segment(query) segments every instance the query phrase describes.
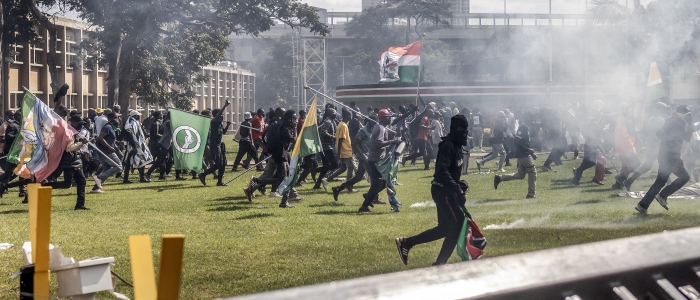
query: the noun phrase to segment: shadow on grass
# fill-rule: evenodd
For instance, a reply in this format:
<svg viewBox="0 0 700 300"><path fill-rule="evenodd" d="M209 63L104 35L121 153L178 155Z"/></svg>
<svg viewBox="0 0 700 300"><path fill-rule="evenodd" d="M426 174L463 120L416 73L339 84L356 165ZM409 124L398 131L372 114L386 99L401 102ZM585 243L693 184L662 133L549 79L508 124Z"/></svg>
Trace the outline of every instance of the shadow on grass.
<svg viewBox="0 0 700 300"><path fill-rule="evenodd" d="M377 212L363 213L358 212L353 210L354 211L336 211L327 210L323 211L319 211L314 213L314 214L327 215L357 215L359 216L364 215L368 215L377 214Z"/></svg>
<svg viewBox="0 0 700 300"><path fill-rule="evenodd" d="M157 190L160 192L167 190L176 189L186 189L197 188L214 187L212 186L208 186L198 185L194 186L188 185L154 185L150 184L152 185L148 185L136 187L116 188L111 188L119 185L109 185L106 190L110 191L129 190ZM121 186L130 186L128 185L124 185L118 184Z"/></svg>
<svg viewBox="0 0 700 300"><path fill-rule="evenodd" d="M329 202L327 203L315 204L307 206L310 208L319 207L335 207L350 206L350 205L343 203L333 202Z"/></svg>
<svg viewBox="0 0 700 300"><path fill-rule="evenodd" d="M0 212L0 214L13 214L24 213L28 213L28 210L7 210L9 211L4 211Z"/></svg>
<svg viewBox="0 0 700 300"><path fill-rule="evenodd" d="M432 171L432 169L428 170L426 170L422 167L414 167L416 168L407 169L403 169L399 172L407 172L424 171Z"/></svg>
<svg viewBox="0 0 700 300"><path fill-rule="evenodd" d="M274 216L274 214L272 213L256 213L258 214L253 214L236 218L233 220L240 220L255 219L264 218Z"/></svg>
<svg viewBox="0 0 700 300"><path fill-rule="evenodd" d="M474 204L484 204L494 202L501 202L515 200L513 199L485 199L483 200L475 201Z"/></svg>
<svg viewBox="0 0 700 300"><path fill-rule="evenodd" d="M603 200L594 199L592 200L585 200L579 201L568 205L579 205L590 204L594 204L604 202Z"/></svg>
<svg viewBox="0 0 700 300"><path fill-rule="evenodd" d="M243 200L248 201L247 197L243 196L227 196L229 197L225 197L209 200L210 201L215 201L219 202L226 201ZM260 196L259 194L258 196Z"/></svg>
<svg viewBox="0 0 700 300"><path fill-rule="evenodd" d="M252 204L250 205L231 205L219 206L215 208L208 209L208 211L216 212L217 211L232 211L247 210L255 208Z"/></svg>

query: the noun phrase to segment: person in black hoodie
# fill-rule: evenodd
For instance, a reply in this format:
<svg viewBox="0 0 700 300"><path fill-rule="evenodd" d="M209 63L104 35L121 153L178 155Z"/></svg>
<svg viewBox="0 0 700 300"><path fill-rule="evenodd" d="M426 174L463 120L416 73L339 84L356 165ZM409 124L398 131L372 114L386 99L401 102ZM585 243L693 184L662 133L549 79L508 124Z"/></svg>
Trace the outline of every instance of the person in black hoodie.
<svg viewBox="0 0 700 300"><path fill-rule="evenodd" d="M635 208L640 214L646 214L649 207L652 201L656 200L664 209L668 210L667 197L671 195L689 181L690 177L683 164L681 157L681 148L684 141L689 142L692 135L693 129L692 115L689 109L686 105L680 105L676 110L671 117L666 120L664 126L657 131L656 135L661 141L658 158L659 164L658 174L656 180ZM678 177L671 184L663 188L672 173Z"/></svg>
<svg viewBox="0 0 700 300"><path fill-rule="evenodd" d="M337 158L335 150L334 150L336 142L335 137L335 133L337 126L335 122L336 113L335 109L328 107L325 111L323 123L318 128L319 135L323 150L322 155L322 162L323 166L317 170L318 174L316 183L312 189L320 189L322 185L326 191L329 183L325 177L328 172L335 170L338 166Z"/></svg>
<svg viewBox="0 0 700 300"><path fill-rule="evenodd" d="M79 135L75 135L73 142L68 144L63 154L57 170L53 173L51 177L57 178L62 172L64 176L64 181L48 182L41 184L44 186L49 186L55 189L67 189L71 187L73 181L75 181L77 194L77 201L74 210L90 210L85 205L85 197L86 179L82 169L82 161L81 157L78 153L82 146L88 143L88 139L79 137ZM70 117L71 126L79 131L84 124L86 124L78 114Z"/></svg>
<svg viewBox="0 0 700 300"><path fill-rule="evenodd" d="M3 150L6 156L9 154L15 139L20 133L20 124L17 120L21 118L21 112L15 112L9 109L5 114L7 125L5 133L5 142ZM7 184L18 176L13 171L17 165L7 161L7 157L2 159L0 159L0 166L4 173L0 177L0 184ZM26 203L26 185L19 185L19 197L24 197L25 199L22 203ZM0 192L0 199L4 191Z"/></svg>
<svg viewBox="0 0 700 300"><path fill-rule="evenodd" d="M395 239L402 263L407 264L409 251L413 246L444 238L442 247L434 265L445 264L455 249L465 217L461 209L466 202L466 193L468 186L466 182L460 180L463 155L462 147L466 145L468 136L468 122L465 116L457 115L451 118L451 125L450 132L439 145L439 149L435 166L434 178L431 184L431 193L438 212L438 225L419 234L408 238L400 237Z"/></svg>

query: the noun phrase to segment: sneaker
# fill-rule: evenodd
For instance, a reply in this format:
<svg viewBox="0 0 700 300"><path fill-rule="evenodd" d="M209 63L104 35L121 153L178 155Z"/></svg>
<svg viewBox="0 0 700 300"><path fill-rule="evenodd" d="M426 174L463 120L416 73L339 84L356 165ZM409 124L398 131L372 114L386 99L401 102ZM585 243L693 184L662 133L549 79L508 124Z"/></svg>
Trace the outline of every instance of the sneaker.
<svg viewBox="0 0 700 300"><path fill-rule="evenodd" d="M598 185L602 185L601 186L605 184L601 181L600 181L593 179L592 182ZM614 189L614 186L613 187Z"/></svg>
<svg viewBox="0 0 700 300"><path fill-rule="evenodd" d="M133 182L129 180L126 180L126 179L121 182L124 184L132 184Z"/></svg>
<svg viewBox="0 0 700 300"><path fill-rule="evenodd" d="M539 198L535 195L532 195L531 197L531 195L527 195L526 198L527 199L536 199Z"/></svg>
<svg viewBox="0 0 700 300"><path fill-rule="evenodd" d="M396 187L397 186L402 186L403 184L397 180L395 182Z"/></svg>
<svg viewBox="0 0 700 300"><path fill-rule="evenodd" d="M172 177L173 175L169 173L167 173L163 176L166 177Z"/></svg>
<svg viewBox="0 0 700 300"><path fill-rule="evenodd" d="M507 172L502 168L500 169L496 170L499 172Z"/></svg>
<svg viewBox="0 0 700 300"><path fill-rule="evenodd" d="M635 208L635 210L639 213L643 215L646 215L647 213L647 209L643 208L640 204L637 204Z"/></svg>
<svg viewBox="0 0 700 300"><path fill-rule="evenodd" d="M97 194L102 193L104 192L100 189L93 189L89 192L92 193L99 193Z"/></svg>
<svg viewBox="0 0 700 300"><path fill-rule="evenodd" d="M236 168L234 168L230 171L233 172L238 172L238 169Z"/></svg>
<svg viewBox="0 0 700 300"><path fill-rule="evenodd" d="M361 206L358 210L358 212L372 212L372 211L369 207L362 205L364 206Z"/></svg>
<svg viewBox="0 0 700 300"><path fill-rule="evenodd" d="M269 197L272 198L276 198L276 197L280 198L283 196L281 195L277 192L272 191L271 193L270 191Z"/></svg>
<svg viewBox="0 0 700 300"><path fill-rule="evenodd" d="M287 202L283 202L279 204L279 208L293 208L296 206L291 205Z"/></svg>
<svg viewBox="0 0 700 300"><path fill-rule="evenodd" d="M325 179L321 179L321 184L322 182L323 189L327 191L328 187L328 183L329 184L327 179L323 178Z"/></svg>
<svg viewBox="0 0 700 300"><path fill-rule="evenodd" d="M397 238L395 239L398 252L399 252L400 258L404 265L407 265L408 260L408 256L410 249L407 244L405 238L401 237L402 238Z"/></svg>
<svg viewBox="0 0 700 300"><path fill-rule="evenodd" d="M17 194L19 195L17 196L21 198L26 197L27 194L25 193L27 192L21 191Z"/></svg>
<svg viewBox="0 0 700 300"><path fill-rule="evenodd" d="M181 181L187 180L187 178L181 177L176 177L177 178L174 180Z"/></svg>
<svg viewBox="0 0 700 300"><path fill-rule="evenodd" d="M574 187L579 187L580 185L581 184L577 181L575 180L571 180L573 181L571 182Z"/></svg>
<svg viewBox="0 0 700 300"><path fill-rule="evenodd" d="M546 172L552 170L551 167L547 166L542 166L541 169L542 172Z"/></svg>
<svg viewBox="0 0 700 300"><path fill-rule="evenodd" d="M332 187L332 191L334 200L337 201L338 201L338 195L339 195L341 191L339 187Z"/></svg>
<svg viewBox="0 0 700 300"><path fill-rule="evenodd" d="M215 185L220 186L227 186L229 185L223 182L217 182L217 184Z"/></svg>
<svg viewBox="0 0 700 300"><path fill-rule="evenodd" d="M618 183L620 182L618 182L614 183L611 187L611 189L615 190L619 190L623 189L623 186Z"/></svg>
<svg viewBox="0 0 700 300"><path fill-rule="evenodd" d="M90 210L90 209L84 206L80 206L82 207L75 207L74 210Z"/></svg>
<svg viewBox="0 0 700 300"><path fill-rule="evenodd" d="M667 199L663 197L658 194L655 197L656 200L664 209L669 210L667 203Z"/></svg>
<svg viewBox="0 0 700 300"><path fill-rule="evenodd" d="M102 180L101 180L96 176L98 175L93 175L93 178L96 186L97 186L101 189Z"/></svg>
<svg viewBox="0 0 700 300"><path fill-rule="evenodd" d="M476 163L478 171L481 172L482 165L478 160Z"/></svg>
<svg viewBox="0 0 700 300"><path fill-rule="evenodd" d="M139 182L142 183L150 183L151 181L144 177L140 179Z"/></svg>
<svg viewBox="0 0 700 300"><path fill-rule="evenodd" d="M493 181L494 187L494 189L498 189L497 188L501 181L501 176L499 175L495 175L494 178L494 183Z"/></svg>
<svg viewBox="0 0 700 300"><path fill-rule="evenodd" d="M259 193L264 196L266 193L266 187L264 185L260 185L257 190L258 190Z"/></svg>
<svg viewBox="0 0 700 300"><path fill-rule="evenodd" d="M297 197L293 197L295 198L290 198L289 197L288 202L295 202L297 203L303 201L303 198Z"/></svg>
<svg viewBox="0 0 700 300"><path fill-rule="evenodd" d="M483 152L485 151L481 148L479 148L479 152Z"/></svg>
<svg viewBox="0 0 700 300"><path fill-rule="evenodd" d="M253 193L247 188L243 188L244 193L249 202L251 202L252 204Z"/></svg>
<svg viewBox="0 0 700 300"><path fill-rule="evenodd" d="M201 183L206 186L206 179L204 175L205 174L199 174L198 177Z"/></svg>

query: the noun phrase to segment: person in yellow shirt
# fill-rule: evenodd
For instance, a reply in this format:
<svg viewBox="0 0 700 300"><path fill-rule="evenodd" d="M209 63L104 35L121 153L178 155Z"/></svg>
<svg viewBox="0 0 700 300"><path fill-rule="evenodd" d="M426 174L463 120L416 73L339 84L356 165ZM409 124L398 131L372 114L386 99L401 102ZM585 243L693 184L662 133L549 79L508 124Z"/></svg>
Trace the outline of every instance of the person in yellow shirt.
<svg viewBox="0 0 700 300"><path fill-rule="evenodd" d="M347 170L347 175L346 179L348 180L353 177L354 169L355 168L353 160L353 156L351 140L349 134L349 129L347 123L351 120L352 116L351 112L344 107L342 110L342 120L338 125L335 135L336 141L336 153L338 153L339 162L339 166L328 178L335 178Z"/></svg>

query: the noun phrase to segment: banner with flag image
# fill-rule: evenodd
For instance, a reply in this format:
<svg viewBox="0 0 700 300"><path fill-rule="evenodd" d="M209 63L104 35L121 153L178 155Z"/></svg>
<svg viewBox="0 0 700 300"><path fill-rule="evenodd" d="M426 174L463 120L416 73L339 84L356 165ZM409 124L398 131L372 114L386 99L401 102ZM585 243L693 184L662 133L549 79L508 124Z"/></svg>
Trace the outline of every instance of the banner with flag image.
<svg viewBox="0 0 700 300"><path fill-rule="evenodd" d="M170 114L172 141L173 157L176 170L191 170L197 172L201 171L204 152L208 136L211 119L210 118L174 108L169 109Z"/></svg>
<svg viewBox="0 0 700 300"><path fill-rule="evenodd" d="M408 45L390 47L381 53L379 62L380 66L380 83L397 82L417 82L419 79L419 71L421 63L422 40L420 40Z"/></svg>
<svg viewBox="0 0 700 300"><path fill-rule="evenodd" d="M658 67L656 62L652 62L650 67L647 84L646 95L645 99L648 101L652 101L666 96L661 77Z"/></svg>
<svg viewBox="0 0 700 300"><path fill-rule="evenodd" d="M20 123L20 133L15 139L7 156L7 161L18 165L13 172L26 180L35 176L37 182L41 182L47 178L55 171L68 144L72 142L74 137L78 132L47 105L29 91L25 91L21 108L22 119Z"/></svg>
<svg viewBox="0 0 700 300"><path fill-rule="evenodd" d="M465 219L463 223L456 248L458 254L463 261L469 261L479 259L483 255L486 244L486 240L483 234L480 230L478 226L473 220L466 207L462 206L461 209L465 216Z"/></svg>
<svg viewBox="0 0 700 300"><path fill-rule="evenodd" d="M322 151L317 125L317 117L315 113L309 113L297 138L291 155L288 174L280 185L278 191L282 195L290 190L296 185L300 171L300 161L305 157ZM316 108L317 98L314 96L309 112L315 112Z"/></svg>

